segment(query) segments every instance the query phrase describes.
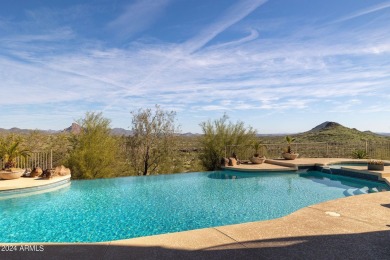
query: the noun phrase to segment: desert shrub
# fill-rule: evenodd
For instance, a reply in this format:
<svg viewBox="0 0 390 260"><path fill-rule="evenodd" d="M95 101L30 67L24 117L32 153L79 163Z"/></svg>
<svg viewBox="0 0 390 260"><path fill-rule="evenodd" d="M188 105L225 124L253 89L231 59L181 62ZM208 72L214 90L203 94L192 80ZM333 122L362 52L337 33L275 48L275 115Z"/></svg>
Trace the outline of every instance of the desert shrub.
<svg viewBox="0 0 390 260"><path fill-rule="evenodd" d="M356 150L352 152L352 157L356 159L366 159L367 157L367 152L364 150Z"/></svg>
<svg viewBox="0 0 390 260"><path fill-rule="evenodd" d="M178 141L178 135L177 137L178 128L175 124L175 117L176 115L174 111L165 111L156 105L155 109L140 109L137 111L132 112L132 135L128 137L127 148L127 152L130 166L136 175L144 175L164 173L173 173L183 171L183 166L182 162L178 156L178 151L177 147Z"/></svg>
<svg viewBox="0 0 390 260"><path fill-rule="evenodd" d="M237 149L253 144L256 140L256 131L251 127L245 127L243 122L239 121L236 123L228 122L228 116L224 115L223 117L212 122L210 121L200 123L203 133L200 141L201 147L200 159L204 167L208 170L215 170L220 168L220 164L221 158L225 156L225 150L227 146L237 145Z"/></svg>
<svg viewBox="0 0 390 260"><path fill-rule="evenodd" d="M111 177L117 176L121 169L118 169L120 165L117 161L118 156L120 152L118 140L110 134L110 120L103 117L101 113L86 113L86 117L78 122L81 127L81 132L78 134L72 134L71 139L72 149L69 156L68 164L72 172L72 178L85 179Z"/></svg>

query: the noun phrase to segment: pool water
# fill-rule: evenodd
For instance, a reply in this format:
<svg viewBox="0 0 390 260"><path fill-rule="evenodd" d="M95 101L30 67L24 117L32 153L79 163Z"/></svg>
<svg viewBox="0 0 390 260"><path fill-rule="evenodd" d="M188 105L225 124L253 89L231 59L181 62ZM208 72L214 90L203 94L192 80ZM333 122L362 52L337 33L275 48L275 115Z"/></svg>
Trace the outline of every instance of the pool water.
<svg viewBox="0 0 390 260"><path fill-rule="evenodd" d="M356 166L367 166L367 162L363 163L340 163L330 164L329 167L333 169L340 169L341 167Z"/></svg>
<svg viewBox="0 0 390 260"><path fill-rule="evenodd" d="M284 173L255 173L251 174L226 171L152 176L72 181L70 186L47 193L15 198L0 199L1 225L0 242L93 242L115 240L232 224L271 219L286 215L304 207L321 202L352 195L388 190L388 186L381 183L325 174L320 172Z"/></svg>

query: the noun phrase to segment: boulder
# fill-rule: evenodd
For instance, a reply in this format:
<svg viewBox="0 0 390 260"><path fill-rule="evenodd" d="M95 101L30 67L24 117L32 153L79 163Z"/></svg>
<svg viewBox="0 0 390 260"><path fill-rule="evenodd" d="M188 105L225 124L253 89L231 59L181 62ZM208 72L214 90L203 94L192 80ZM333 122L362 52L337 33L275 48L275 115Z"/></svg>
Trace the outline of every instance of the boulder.
<svg viewBox="0 0 390 260"><path fill-rule="evenodd" d="M43 172L42 168L40 167L37 167L33 168L33 169L30 174L30 177L36 177L40 176Z"/></svg>
<svg viewBox="0 0 390 260"><path fill-rule="evenodd" d="M53 177L55 170L56 169L48 169L44 170L40 177L44 179L49 179Z"/></svg>
<svg viewBox="0 0 390 260"><path fill-rule="evenodd" d="M221 166L224 167L228 166L229 164L229 159L227 158L221 158Z"/></svg>
<svg viewBox="0 0 390 260"><path fill-rule="evenodd" d="M25 177L30 177L30 175L32 171L32 169L30 168L26 168L22 176Z"/></svg>
<svg viewBox="0 0 390 260"><path fill-rule="evenodd" d="M230 157L229 160L229 166L236 166L237 164L237 160L234 158Z"/></svg>
<svg viewBox="0 0 390 260"><path fill-rule="evenodd" d="M63 176L70 175L71 173L70 169L65 167L66 166L60 165L62 166L58 166L55 168L54 175L55 176Z"/></svg>

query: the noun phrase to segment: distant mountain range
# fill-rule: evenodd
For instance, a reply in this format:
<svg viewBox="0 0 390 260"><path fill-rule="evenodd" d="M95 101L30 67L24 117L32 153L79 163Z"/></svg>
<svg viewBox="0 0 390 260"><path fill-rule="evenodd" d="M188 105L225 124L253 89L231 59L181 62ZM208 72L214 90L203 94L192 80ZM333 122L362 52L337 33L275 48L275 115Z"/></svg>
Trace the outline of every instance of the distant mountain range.
<svg viewBox="0 0 390 260"><path fill-rule="evenodd" d="M379 140L385 139L388 140L390 136L390 133L376 133L369 131L360 131L354 128L349 128L335 122L327 121L321 124L320 124L306 132L294 134L259 134L259 138L272 139L280 139L287 135L295 136L299 142L327 141L331 140L334 141ZM53 130L37 130L15 128L7 129L0 128L0 133L10 133L27 134L33 131L37 131L48 134L52 134L66 132L77 134L81 131L81 127L77 123L73 123L69 127L59 131ZM132 134L132 131L121 128L113 128L110 132L114 135L123 135L128 136ZM182 136L198 136L201 134L187 133L179 134Z"/></svg>
<svg viewBox="0 0 390 260"><path fill-rule="evenodd" d="M44 130L34 129L36 130L28 129L22 129L14 127L10 129L8 129L0 128L0 133L8 133L25 134L29 134L29 133L34 131L38 131L44 134L53 134L66 132L70 133L77 134L81 132L81 126L76 123L72 123L72 125L68 127L63 130ZM129 136L133 134L132 130L128 130L121 128L112 128L111 130L111 134L120 136L124 135L125 136ZM182 136L197 136L200 134L194 134L189 132L187 133L179 134Z"/></svg>
<svg viewBox="0 0 390 260"><path fill-rule="evenodd" d="M62 131L52 130L42 130L34 129L36 130L30 129L22 129L14 127L9 129L0 128L0 133L8 133L23 134L27 134L34 131L38 131L42 133L52 134L57 133Z"/></svg>
<svg viewBox="0 0 390 260"><path fill-rule="evenodd" d="M390 136L390 133L382 133L380 132L376 134L378 134L384 136Z"/></svg>
<svg viewBox="0 0 390 260"><path fill-rule="evenodd" d="M81 127L76 123L72 123L72 125L68 127L63 130L44 130L34 129L36 130L28 129L22 129L14 127L15 128L8 129L0 128L0 133L12 133L23 134L27 134L34 131L38 131L44 134L53 134L66 132L70 133L77 134L81 132ZM132 131L121 128L114 128L110 130L113 135L125 135L127 136L132 134Z"/></svg>

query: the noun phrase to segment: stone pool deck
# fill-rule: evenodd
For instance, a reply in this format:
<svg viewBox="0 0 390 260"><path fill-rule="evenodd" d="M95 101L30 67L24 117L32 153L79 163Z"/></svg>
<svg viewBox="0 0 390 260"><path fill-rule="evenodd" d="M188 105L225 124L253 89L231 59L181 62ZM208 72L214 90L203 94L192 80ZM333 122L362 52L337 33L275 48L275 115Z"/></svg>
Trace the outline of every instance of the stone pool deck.
<svg viewBox="0 0 390 260"><path fill-rule="evenodd" d="M234 166L229 166L225 167L226 169L239 170L237 171L243 170L258 171L281 170L295 170L299 168L297 167L303 166L308 167L306 166L311 166L320 165L320 166L337 163L365 163L368 161L365 159L353 159L331 158L298 158L294 160L274 159L268 159L262 164L242 164Z"/></svg>
<svg viewBox="0 0 390 260"><path fill-rule="evenodd" d="M268 159L262 164L242 164L234 166L230 166L224 167L225 169L238 171L249 172L257 172L284 171L296 171L300 167L321 166L325 166L330 164L341 163L367 163L367 159L354 159L332 158L298 158L294 160L274 159ZM345 166L341 168L348 171L369 174L377 176L384 181L390 186L390 166L385 166L383 171L368 171L366 166ZM390 164L387 160L386 162Z"/></svg>
<svg viewBox="0 0 390 260"><path fill-rule="evenodd" d="M6 245L16 246L17 252L8 252L0 251L0 259L388 259L390 252L390 192L379 192L377 193L352 196L308 206L284 217L271 220L208 228L182 232L100 243L32 243L12 244L0 243L2 249ZM301 165L316 163L325 165L329 163L339 162L340 159L322 159L298 159L283 167L294 167ZM21 251L21 246L31 245L30 251ZM390 168L386 167L385 172L390 172ZM265 170L268 163L261 166ZM351 165L354 170L365 170L356 168Z"/></svg>
<svg viewBox="0 0 390 260"><path fill-rule="evenodd" d="M68 176L57 176L50 179L43 179L38 177L32 178L23 177L16 179L10 180L6 180L0 179L0 192L5 191L10 191L17 190L22 191L23 189L34 188L44 187L46 185L53 185L58 182L62 182L66 180L70 180L71 175L66 175Z"/></svg>

